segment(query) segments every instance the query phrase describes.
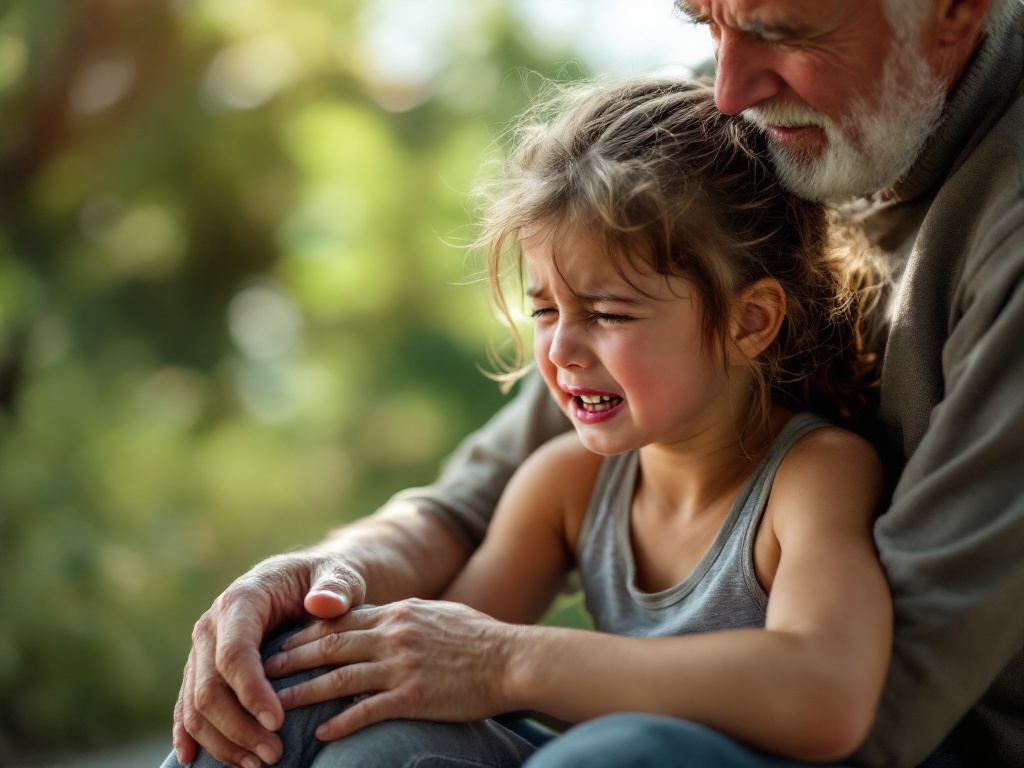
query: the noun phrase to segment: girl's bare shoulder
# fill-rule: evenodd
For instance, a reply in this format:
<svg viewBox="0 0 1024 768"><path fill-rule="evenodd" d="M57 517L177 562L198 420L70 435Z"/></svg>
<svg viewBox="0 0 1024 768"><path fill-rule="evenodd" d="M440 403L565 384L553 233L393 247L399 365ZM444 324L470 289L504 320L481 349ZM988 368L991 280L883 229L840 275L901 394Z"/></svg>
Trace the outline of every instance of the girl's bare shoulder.
<svg viewBox="0 0 1024 768"><path fill-rule="evenodd" d="M871 517L875 516L884 500L886 489L885 473L878 453L871 443L862 437L840 427L830 426L815 430L801 437L788 452L778 469L772 489L773 504L777 512L783 509L806 510L812 513L826 506L832 509L849 508L852 514L862 513Z"/></svg>
<svg viewBox="0 0 1024 768"><path fill-rule="evenodd" d="M539 482L551 488L558 488L568 497L584 494L588 499L604 457L590 451L583 446L575 432L571 431L555 437L542 445L523 463L518 474L527 474L531 482Z"/></svg>
<svg viewBox="0 0 1024 768"><path fill-rule="evenodd" d="M569 432L554 438L541 446L523 463L510 483L508 491L513 494L521 508L525 506L543 515L540 510L553 510L567 546L574 548L604 456L588 451L580 442L575 432Z"/></svg>

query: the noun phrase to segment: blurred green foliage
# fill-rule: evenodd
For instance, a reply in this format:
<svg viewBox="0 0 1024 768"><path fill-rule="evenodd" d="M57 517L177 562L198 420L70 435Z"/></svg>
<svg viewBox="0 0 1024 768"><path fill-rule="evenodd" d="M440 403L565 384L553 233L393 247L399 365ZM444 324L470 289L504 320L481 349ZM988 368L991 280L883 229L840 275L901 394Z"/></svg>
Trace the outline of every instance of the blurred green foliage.
<svg viewBox="0 0 1024 768"><path fill-rule="evenodd" d="M479 374L487 342L499 334L479 286L466 286L467 191L499 129L526 102L526 70L560 78L569 51L539 51L500 0L435 3L338 0L23 0L0 4L0 602L0 758L22 750L108 742L145 729L168 728L194 621L229 582L260 558L316 540L329 528L368 512L401 487L430 481L443 454L501 404L496 386ZM402 44L398 21L429 54L416 59ZM428 18L432 8L448 9L445 19Z"/></svg>

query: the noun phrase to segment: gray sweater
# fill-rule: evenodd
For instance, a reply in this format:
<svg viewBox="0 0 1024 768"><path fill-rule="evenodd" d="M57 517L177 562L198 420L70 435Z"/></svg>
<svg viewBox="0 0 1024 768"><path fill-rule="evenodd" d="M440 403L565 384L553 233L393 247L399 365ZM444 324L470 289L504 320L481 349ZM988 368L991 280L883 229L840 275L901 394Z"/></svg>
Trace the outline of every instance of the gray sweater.
<svg viewBox="0 0 1024 768"><path fill-rule="evenodd" d="M894 594L896 630L891 669L875 727L856 759L858 765L905 768L916 765L949 734L951 747L971 766L1018 768L1024 765L1024 242L1024 17L1019 6L1011 24L985 41L954 94L941 126L891 199L862 204L857 212L873 239L891 258L896 280L890 307L882 380L881 413L890 441L890 467L899 478L890 508L878 521L875 538ZM540 443L569 427L535 375L524 382L519 395L457 449L436 485L400 494L443 516L473 541L479 541L503 486L520 461Z"/></svg>

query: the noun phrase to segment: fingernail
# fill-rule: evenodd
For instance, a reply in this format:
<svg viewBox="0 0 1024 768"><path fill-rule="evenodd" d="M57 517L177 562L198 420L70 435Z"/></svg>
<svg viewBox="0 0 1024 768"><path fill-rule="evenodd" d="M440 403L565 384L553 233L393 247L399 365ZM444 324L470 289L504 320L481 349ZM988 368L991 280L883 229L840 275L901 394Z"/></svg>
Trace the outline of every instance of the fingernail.
<svg viewBox="0 0 1024 768"><path fill-rule="evenodd" d="M277 724L276 719L268 712L264 711L257 714L257 719L264 728L271 731L276 730Z"/></svg>
<svg viewBox="0 0 1024 768"><path fill-rule="evenodd" d="M283 666L283 661L279 654L271 657L264 662L264 665L266 672L272 674L277 672Z"/></svg>
<svg viewBox="0 0 1024 768"><path fill-rule="evenodd" d="M243 768L262 768L259 761L255 758L251 756L245 756L241 761Z"/></svg>
<svg viewBox="0 0 1024 768"><path fill-rule="evenodd" d="M263 744L259 744L255 750L263 762L267 764L273 764L275 761L276 755L274 750L269 745Z"/></svg>

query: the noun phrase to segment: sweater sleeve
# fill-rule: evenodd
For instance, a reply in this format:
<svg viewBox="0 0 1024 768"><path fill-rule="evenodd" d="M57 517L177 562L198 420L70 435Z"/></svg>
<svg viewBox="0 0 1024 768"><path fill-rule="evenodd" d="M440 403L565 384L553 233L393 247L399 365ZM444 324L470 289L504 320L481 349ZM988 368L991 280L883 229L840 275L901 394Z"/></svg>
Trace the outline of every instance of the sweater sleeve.
<svg viewBox="0 0 1024 768"><path fill-rule="evenodd" d="M430 486L408 489L397 494L391 501L412 501L425 511L439 516L475 546L481 541L501 493L519 464L534 450L554 436L569 429L570 424L548 392L541 377L534 370L520 383L518 394L481 428L463 440L446 462L438 480Z"/></svg>
<svg viewBox="0 0 1024 768"><path fill-rule="evenodd" d="M1019 222L979 264L968 261L953 303L960 315L951 324L941 359L945 391L897 484L890 509L876 522L876 542L894 594L895 638L891 667L875 727L856 758L857 764L903 768L917 765L956 726L953 743L970 755L972 765L1017 765L1024 748L1024 492L1024 235ZM1018 201L1014 221L1024 220Z"/></svg>

